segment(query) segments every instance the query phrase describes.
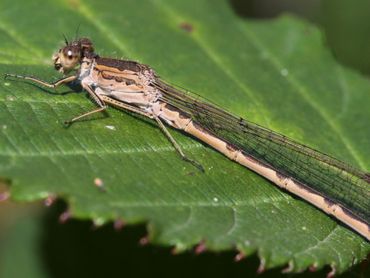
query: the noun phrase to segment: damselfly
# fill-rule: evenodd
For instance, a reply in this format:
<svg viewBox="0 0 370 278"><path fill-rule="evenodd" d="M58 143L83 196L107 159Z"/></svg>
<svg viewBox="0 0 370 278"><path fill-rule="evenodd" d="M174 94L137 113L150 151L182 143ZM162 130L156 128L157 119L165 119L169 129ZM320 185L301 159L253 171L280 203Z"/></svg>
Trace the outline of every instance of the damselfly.
<svg viewBox="0 0 370 278"><path fill-rule="evenodd" d="M365 237L370 241L370 175L367 173L320 152L298 143L282 135L231 114L215 106L199 100L161 80L149 66L134 61L103 58L95 54L91 40L82 38L69 43L66 39L66 45L53 56L55 69L64 74L74 73L54 83L49 83L33 77L9 74L5 76L29 80L50 88L55 88L65 83L79 82L99 107L73 118L65 123L70 124L91 114L103 111L110 105L145 116L154 120L183 159L191 163L203 171L203 167L194 160L188 158L166 128L166 125L183 131L204 142L225 155L230 159L256 172L277 185L304 199L327 213L332 215Z"/></svg>

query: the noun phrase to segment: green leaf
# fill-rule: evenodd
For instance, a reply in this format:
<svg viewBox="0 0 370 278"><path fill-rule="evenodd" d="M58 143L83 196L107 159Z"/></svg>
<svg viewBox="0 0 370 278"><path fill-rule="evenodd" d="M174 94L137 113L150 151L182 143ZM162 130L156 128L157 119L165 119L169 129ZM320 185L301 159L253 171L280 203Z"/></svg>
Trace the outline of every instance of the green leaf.
<svg viewBox="0 0 370 278"><path fill-rule="evenodd" d="M247 255L257 251L264 268L289 265L291 271L301 271L310 266L321 268L328 263L339 273L361 261L370 250L370 244L361 237L305 202L280 190L259 176L227 159L209 148L177 131L171 131L188 156L197 159L206 169L205 175L180 159L170 144L152 122L113 109L109 109L109 117L100 116L98 120L80 122L67 129L63 127L63 121L93 108L93 104L82 93L57 95L28 84L6 80L0 83L0 170L2 176L11 179L11 195L15 200L30 201L56 194L67 200L73 217L92 219L97 225L119 218L128 223L148 222L150 242L174 247L179 251L186 250L203 241L208 250L227 250L235 248ZM367 79L339 65L323 45L321 32L310 24L289 16L272 21L248 21L237 17L226 1L168 1L43 1L23 1L15 7L11 1L3 0L0 5L0 65L0 74L7 72L34 75L49 81L60 77L53 69L48 58L62 43L62 32L74 37L77 26L81 24L80 32L94 41L97 52L104 56L129 58L151 65L164 79L193 91L230 111L365 169L370 169L369 126L370 83ZM93 184L96 178L103 180L105 191L100 190ZM67 87L59 92L71 92Z"/></svg>

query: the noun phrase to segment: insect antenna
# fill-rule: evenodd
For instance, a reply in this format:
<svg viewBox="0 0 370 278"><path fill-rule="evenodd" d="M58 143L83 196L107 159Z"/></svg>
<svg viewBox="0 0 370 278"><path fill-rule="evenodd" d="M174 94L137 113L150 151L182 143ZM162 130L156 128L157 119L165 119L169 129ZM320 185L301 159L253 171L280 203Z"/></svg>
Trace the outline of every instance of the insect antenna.
<svg viewBox="0 0 370 278"><path fill-rule="evenodd" d="M80 30L81 23L79 23L76 29L75 36L75 40L77 41L79 34L79 28Z"/></svg>
<svg viewBox="0 0 370 278"><path fill-rule="evenodd" d="M65 34L62 34L64 38L66 45L70 44L69 43L67 37L66 38Z"/></svg>

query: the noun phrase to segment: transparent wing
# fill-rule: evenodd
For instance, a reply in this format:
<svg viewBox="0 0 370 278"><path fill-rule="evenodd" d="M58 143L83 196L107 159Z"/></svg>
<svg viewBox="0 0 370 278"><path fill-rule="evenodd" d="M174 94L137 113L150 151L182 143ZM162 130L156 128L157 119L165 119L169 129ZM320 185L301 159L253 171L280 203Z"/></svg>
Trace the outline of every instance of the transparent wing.
<svg viewBox="0 0 370 278"><path fill-rule="evenodd" d="M152 84L162 91L162 100L189 115L193 121L214 135L241 150L247 155L268 166L285 176L292 178L331 201L340 204L354 215L370 224L370 187L368 174L339 160L296 142L280 134L233 115L217 107L195 97L158 79Z"/></svg>

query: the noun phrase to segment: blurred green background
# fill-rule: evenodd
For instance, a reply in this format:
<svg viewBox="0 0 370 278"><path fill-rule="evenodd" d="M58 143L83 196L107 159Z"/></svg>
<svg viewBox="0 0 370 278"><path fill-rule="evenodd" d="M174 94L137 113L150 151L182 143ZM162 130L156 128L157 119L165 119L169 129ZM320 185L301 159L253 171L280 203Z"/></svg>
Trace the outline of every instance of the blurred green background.
<svg viewBox="0 0 370 278"><path fill-rule="evenodd" d="M370 75L370 1L366 0L349 1L343 0L243 0L230 0L231 4L239 15L248 18L259 19L261 20L276 17L283 13L292 13L305 18L313 22L319 26L325 34L326 43L338 61L345 65L360 71L366 75Z"/></svg>
<svg viewBox="0 0 370 278"><path fill-rule="evenodd" d="M196 255L192 252L180 255L172 255L171 250L149 246L141 247L138 242L145 234L145 226L127 227L117 233L110 225L95 230L90 222L72 221L62 225L58 223L58 217L63 210L64 204L59 203L48 209L44 209L40 204L22 205L5 202L0 205L0 277L124 277L129 276L142 277L152 275L164 277L186 277L190 276L201 277L211 276L218 277L254 277L259 264L257 256L249 257L238 264L233 261L234 253L208 254ZM341 0L230 0L229 3L240 16L254 20L267 20L283 13L293 13L313 22L320 27L325 35L324 42L339 62L361 72L366 76L370 74L370 1L360 0L355 1ZM345 273L340 277L370 277L369 265L365 263ZM259 277L287 277L278 269L257 276ZM328 268L318 272L304 274L299 277L325 277L329 270Z"/></svg>

